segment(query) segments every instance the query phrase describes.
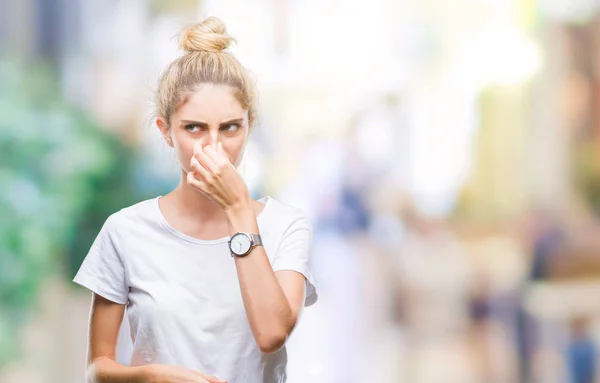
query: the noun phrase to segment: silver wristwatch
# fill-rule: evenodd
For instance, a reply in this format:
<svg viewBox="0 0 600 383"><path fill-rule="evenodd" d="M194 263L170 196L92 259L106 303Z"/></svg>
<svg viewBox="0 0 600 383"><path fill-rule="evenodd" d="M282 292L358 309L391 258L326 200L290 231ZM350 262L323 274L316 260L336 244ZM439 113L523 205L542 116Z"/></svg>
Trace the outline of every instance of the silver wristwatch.
<svg viewBox="0 0 600 383"><path fill-rule="evenodd" d="M260 234L255 234L240 232L238 232L231 237L228 243L230 251L232 256L243 257L249 254L254 247L263 245L262 240Z"/></svg>

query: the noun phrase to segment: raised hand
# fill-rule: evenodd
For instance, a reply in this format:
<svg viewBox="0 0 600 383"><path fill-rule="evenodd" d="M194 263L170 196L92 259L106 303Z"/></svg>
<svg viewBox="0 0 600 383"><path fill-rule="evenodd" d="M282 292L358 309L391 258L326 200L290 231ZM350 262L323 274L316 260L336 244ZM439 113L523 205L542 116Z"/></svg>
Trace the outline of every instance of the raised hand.
<svg viewBox="0 0 600 383"><path fill-rule="evenodd" d="M235 167L229 160L220 142L218 143L216 148L209 146L202 147L202 143L198 142L194 147L194 155L192 156L190 165L191 169L187 176L187 183L202 193L225 210L249 204L250 198L247 186Z"/></svg>

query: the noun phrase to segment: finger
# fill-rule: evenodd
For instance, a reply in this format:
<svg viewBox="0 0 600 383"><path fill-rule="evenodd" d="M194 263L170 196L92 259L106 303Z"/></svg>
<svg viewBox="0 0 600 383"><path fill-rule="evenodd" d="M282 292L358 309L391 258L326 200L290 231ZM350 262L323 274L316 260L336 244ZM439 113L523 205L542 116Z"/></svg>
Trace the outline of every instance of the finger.
<svg viewBox="0 0 600 383"><path fill-rule="evenodd" d="M203 139L198 139L194 145L193 150L194 155L199 152L202 151L203 141Z"/></svg>
<svg viewBox="0 0 600 383"><path fill-rule="evenodd" d="M212 164L214 164L214 168L211 168L211 172L215 177L219 177L226 171L229 164L228 160L222 156L217 153L214 148L210 146L203 147L204 154L208 157Z"/></svg>
<svg viewBox="0 0 600 383"><path fill-rule="evenodd" d="M206 148L202 148L197 152L195 152L194 156L203 167L208 171L213 174L215 174L219 173L219 168L217 164L209 157L206 151Z"/></svg>
<svg viewBox="0 0 600 383"><path fill-rule="evenodd" d="M226 381L219 378L215 376L206 376L205 378L211 383L227 383Z"/></svg>
<svg viewBox="0 0 600 383"><path fill-rule="evenodd" d="M209 183L212 178L212 177L208 170L202 166L198 160L193 156L190 161L190 165L191 169L197 174L194 174L198 176L205 181Z"/></svg>
<svg viewBox="0 0 600 383"><path fill-rule="evenodd" d="M227 154L225 152L221 141L219 141L217 147L217 152L222 155L226 157L227 157Z"/></svg>
<svg viewBox="0 0 600 383"><path fill-rule="evenodd" d="M194 171L190 171L186 176L186 180L188 184L194 187L204 194L206 193L208 189L207 184L197 179Z"/></svg>
<svg viewBox="0 0 600 383"><path fill-rule="evenodd" d="M194 144L193 153L194 153L193 157L209 172L214 172L217 168L205 151L205 147L203 145L203 140L201 139Z"/></svg>
<svg viewBox="0 0 600 383"><path fill-rule="evenodd" d="M227 166L228 162L228 161L227 157L221 154L214 148L210 146L204 147L204 151L209 158L216 164L221 167Z"/></svg>
<svg viewBox="0 0 600 383"><path fill-rule="evenodd" d="M218 378L214 376L210 376L200 372L196 371L193 372L195 373L201 377L201 379L205 379L202 381L206 380L209 383L227 383L226 381Z"/></svg>

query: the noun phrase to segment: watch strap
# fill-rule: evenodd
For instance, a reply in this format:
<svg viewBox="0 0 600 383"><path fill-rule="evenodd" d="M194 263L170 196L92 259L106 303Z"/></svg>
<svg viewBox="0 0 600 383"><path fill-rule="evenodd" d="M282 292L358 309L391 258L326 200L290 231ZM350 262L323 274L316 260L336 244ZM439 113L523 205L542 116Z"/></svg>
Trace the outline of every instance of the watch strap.
<svg viewBox="0 0 600 383"><path fill-rule="evenodd" d="M252 238L253 247L256 246L263 246L262 238L260 234L250 234L251 240Z"/></svg>

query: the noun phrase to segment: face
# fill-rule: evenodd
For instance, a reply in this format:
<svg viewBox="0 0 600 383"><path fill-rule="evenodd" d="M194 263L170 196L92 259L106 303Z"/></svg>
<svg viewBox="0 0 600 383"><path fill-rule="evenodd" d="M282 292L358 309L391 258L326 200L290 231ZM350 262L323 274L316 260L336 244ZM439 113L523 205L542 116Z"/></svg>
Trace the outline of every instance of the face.
<svg viewBox="0 0 600 383"><path fill-rule="evenodd" d="M185 103L174 112L169 125L161 118L157 119L157 124L167 143L174 148L181 166L187 173L190 169L190 163L193 153L194 145L200 141L203 147L209 145L215 146L220 141L231 163L237 166L241 160L242 155L249 131L248 111L244 109L235 96L236 89L227 85L202 84L196 91L190 94Z"/></svg>

